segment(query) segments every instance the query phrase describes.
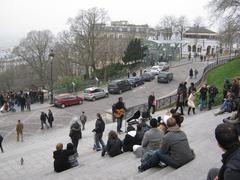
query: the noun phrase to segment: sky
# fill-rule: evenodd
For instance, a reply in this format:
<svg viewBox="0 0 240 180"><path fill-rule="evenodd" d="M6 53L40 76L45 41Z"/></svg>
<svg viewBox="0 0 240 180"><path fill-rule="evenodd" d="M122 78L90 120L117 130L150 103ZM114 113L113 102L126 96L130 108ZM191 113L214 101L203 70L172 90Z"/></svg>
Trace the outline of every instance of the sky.
<svg viewBox="0 0 240 180"><path fill-rule="evenodd" d="M133 24L147 24L154 27L159 23L161 18L166 15L172 15L177 17L183 15L187 17L190 23L197 17L201 16L204 21L204 25L208 25L209 10L207 7L209 0L0 0L0 47L8 47L16 45L20 39L25 37L28 32L32 30L41 30L48 29L55 34L69 28L66 21L71 17L76 17L80 9L86 10L93 7L103 8L107 11L109 16L112 21L122 20L126 20Z"/></svg>

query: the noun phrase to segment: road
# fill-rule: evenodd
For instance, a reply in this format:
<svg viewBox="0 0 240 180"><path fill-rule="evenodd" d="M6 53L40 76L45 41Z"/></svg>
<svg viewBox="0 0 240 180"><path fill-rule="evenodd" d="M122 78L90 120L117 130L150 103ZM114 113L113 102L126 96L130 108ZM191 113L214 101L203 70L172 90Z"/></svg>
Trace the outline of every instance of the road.
<svg viewBox="0 0 240 180"><path fill-rule="evenodd" d="M18 112L14 114L6 113L0 115L0 134L1 134L10 140L15 140L16 137L15 132L15 125L17 120L20 119L24 124L24 133L26 137L30 137L34 135L41 135L50 131L60 128L65 127L69 125L73 116L79 116L81 113L81 111L85 111L86 115L88 116L88 120L92 120L96 119L96 113L103 113L107 110L111 109L113 103L117 102L118 97L122 96L125 103L127 107L129 107L147 102L148 96L154 90L156 98L159 98L165 96L174 92L178 86L180 82L188 80L188 73L190 68L197 68L200 74L202 74L203 69L207 64L207 62L193 62L185 65L172 68L171 67L169 71L173 72L175 78L168 84L157 83L157 78L151 82L147 82L142 86L137 87L130 91L125 92L120 95L111 95L107 98L101 99L94 102L90 101L84 101L83 105L78 105L69 107L62 109L51 107L53 113L55 117L54 128L50 130L40 130L40 121L39 119L41 110L47 112L49 105L46 104L42 105L37 104L33 105L33 110L29 112Z"/></svg>

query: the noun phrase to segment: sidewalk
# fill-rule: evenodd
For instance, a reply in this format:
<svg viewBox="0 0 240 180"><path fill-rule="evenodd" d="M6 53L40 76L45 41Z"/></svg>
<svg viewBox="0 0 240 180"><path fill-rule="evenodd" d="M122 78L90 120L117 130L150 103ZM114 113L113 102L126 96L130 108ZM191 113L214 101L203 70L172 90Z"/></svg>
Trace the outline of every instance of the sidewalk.
<svg viewBox="0 0 240 180"><path fill-rule="evenodd" d="M154 177L150 178L149 176L155 176L162 179L176 179L176 176L167 176L173 173L177 173L180 180L193 179L198 180L205 178L208 169L217 165L220 164L221 152L217 146L214 137L214 129L217 124L222 122L212 114L217 110L211 110L213 111L201 112L201 114L198 110L196 116L185 116L182 129L187 133L191 147L193 147L197 156L195 160L184 167L177 170L168 167L168 168L160 171L156 169L153 169L142 174L137 174L137 167L140 163L140 160L135 158L132 153L124 153L116 158L105 157L103 158L100 156L101 152L92 152L93 140L93 135L92 130L95 123L94 121L89 121L86 126L86 131L83 131L83 139L80 140L78 149L79 153L79 158L78 158L80 165L77 167L58 174L53 172L53 161L52 154L55 149L55 145L61 141L64 145L64 149L70 140L68 136L69 132L69 127L65 127L57 130L54 129L42 131L42 135L33 135L25 139L23 143L14 142L10 143L4 142L3 145L5 152L0 154L0 174L1 180L7 180L20 179L25 180L42 179L46 180L65 179L105 179L144 179L154 179ZM110 124L107 124L103 139L106 143L108 132L117 128L115 122ZM163 116L167 110L156 112L154 117ZM22 156L24 160L24 165L20 165L20 160ZM228 113L220 117L221 119L229 115ZM120 138L124 139L124 134L120 134Z"/></svg>

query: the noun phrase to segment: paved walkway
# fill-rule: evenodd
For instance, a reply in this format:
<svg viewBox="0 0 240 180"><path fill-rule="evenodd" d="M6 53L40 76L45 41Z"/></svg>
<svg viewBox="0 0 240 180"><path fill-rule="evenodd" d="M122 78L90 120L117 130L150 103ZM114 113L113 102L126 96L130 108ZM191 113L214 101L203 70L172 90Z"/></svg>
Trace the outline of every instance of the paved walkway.
<svg viewBox="0 0 240 180"><path fill-rule="evenodd" d="M99 152L93 152L92 148L93 144L93 135L92 130L95 122L93 121L88 122L86 126L86 131L83 131L83 139L80 141L78 149L79 153L79 159L80 166L69 170L59 174L53 173L53 162L52 153L54 150L57 143L62 142L65 146L70 140L68 136L69 132L69 127L65 127L58 129L51 129L42 131L24 139L24 142L4 142L3 146L5 153L0 154L0 179L4 180L21 179L25 180L40 179L48 180L63 179L118 179L156 179L160 177L163 179L178 179L180 180L193 179L197 180L204 179L209 168L220 165L220 158L221 152L216 143L214 137L214 129L219 122L220 124L222 119L230 114L227 114L216 117L212 114L217 110L211 110L213 111L201 112L201 113L197 111L197 115L193 116L186 116L183 125L182 129L187 133L191 147L193 147L197 156L196 159L187 165L177 170L168 167L160 171L159 169L154 168L142 174L137 174L137 166L140 162L138 158L137 160L132 153L125 153L115 158L106 157L102 158ZM106 124L104 140L106 142L108 132L112 129L116 129L116 123ZM160 111L155 114L155 116L164 115L167 111ZM20 164L21 156L24 160L24 165ZM124 135L123 133L119 138L123 139Z"/></svg>

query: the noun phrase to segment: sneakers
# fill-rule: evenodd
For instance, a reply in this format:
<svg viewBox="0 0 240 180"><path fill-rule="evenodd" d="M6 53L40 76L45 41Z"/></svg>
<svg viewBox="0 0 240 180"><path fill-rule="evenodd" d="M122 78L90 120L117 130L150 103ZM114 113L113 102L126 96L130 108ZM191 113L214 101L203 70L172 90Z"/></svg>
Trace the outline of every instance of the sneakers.
<svg viewBox="0 0 240 180"><path fill-rule="evenodd" d="M145 171L141 165L139 166L138 167L138 172L141 173Z"/></svg>

